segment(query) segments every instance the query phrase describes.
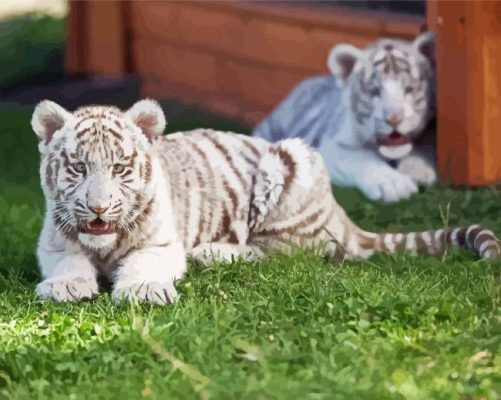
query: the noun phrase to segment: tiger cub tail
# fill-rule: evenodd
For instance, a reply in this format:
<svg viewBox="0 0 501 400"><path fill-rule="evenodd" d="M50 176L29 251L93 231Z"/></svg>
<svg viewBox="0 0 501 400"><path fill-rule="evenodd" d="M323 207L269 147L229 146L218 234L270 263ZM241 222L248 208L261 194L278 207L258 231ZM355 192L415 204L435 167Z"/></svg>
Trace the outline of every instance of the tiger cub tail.
<svg viewBox="0 0 501 400"><path fill-rule="evenodd" d="M359 230L355 234L359 252L361 256L369 256L374 252L390 253L407 251L415 255L441 255L449 248L462 248L474 251L478 256L484 260L491 260L501 257L501 250L499 241L491 230L484 228L479 225L470 225L463 227L449 228L407 233L372 233Z"/></svg>
<svg viewBox="0 0 501 400"><path fill-rule="evenodd" d="M406 233L373 233L365 231L356 225L337 202L333 196L329 178L321 156L298 139L289 139L278 143L261 161L259 170L263 176L257 174L253 207L251 210L252 220L257 221L259 236L268 241L274 238L293 241L299 244L326 244L326 251L331 257L366 258L377 252L389 253L406 251L416 255L441 255L450 247L463 248L475 251L482 259L487 260L501 257L500 243L493 232L479 225L473 225L457 228L448 228Z"/></svg>
<svg viewBox="0 0 501 400"><path fill-rule="evenodd" d="M439 229L407 233L374 233L365 231L356 225L334 198L328 174L320 154L298 139L288 139L275 144L266 155L261 158L255 180L249 217L251 240L263 242L265 246L280 247L282 242L293 242L300 245L322 245L329 256L336 258L367 258L376 253L410 252L415 255L441 255L450 247L463 248L475 251L484 260L494 259L501 256L500 243L492 231L479 225L472 225L464 227Z"/></svg>

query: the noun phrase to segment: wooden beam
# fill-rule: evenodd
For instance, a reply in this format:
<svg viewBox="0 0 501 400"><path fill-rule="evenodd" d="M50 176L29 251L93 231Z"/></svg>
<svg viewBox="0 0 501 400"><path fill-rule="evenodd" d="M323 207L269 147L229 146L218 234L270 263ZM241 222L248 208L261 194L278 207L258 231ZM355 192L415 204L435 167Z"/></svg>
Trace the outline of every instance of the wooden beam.
<svg viewBox="0 0 501 400"><path fill-rule="evenodd" d="M437 139L439 171L444 180L454 184L482 185L501 181L501 84L501 5L501 1L428 1L428 25L437 32L436 48L438 117L437 122Z"/></svg>
<svg viewBox="0 0 501 400"><path fill-rule="evenodd" d="M99 74L120 75L126 72L126 44L124 9L126 3L121 1L90 1L88 4L87 31L87 65L89 70L93 73Z"/></svg>
<svg viewBox="0 0 501 400"><path fill-rule="evenodd" d="M67 29L68 34L66 46L66 68L69 74L82 73L89 74L122 75L128 71L130 59L128 52L129 45L128 40L128 12L129 3L125 1L69 1L70 6Z"/></svg>
<svg viewBox="0 0 501 400"><path fill-rule="evenodd" d="M85 25L88 3L81 1L69 1L69 11L66 23L66 30L67 34L65 48L65 68L67 73L71 75L81 74L86 72L85 52L86 40L86 32Z"/></svg>

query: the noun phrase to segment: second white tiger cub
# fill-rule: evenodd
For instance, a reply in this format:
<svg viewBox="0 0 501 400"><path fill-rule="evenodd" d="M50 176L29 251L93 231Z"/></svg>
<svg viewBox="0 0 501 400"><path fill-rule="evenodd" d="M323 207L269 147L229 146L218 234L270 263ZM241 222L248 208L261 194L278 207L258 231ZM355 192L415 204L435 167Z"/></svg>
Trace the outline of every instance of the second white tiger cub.
<svg viewBox="0 0 501 400"><path fill-rule="evenodd" d="M310 78L303 81L277 106L273 112L255 127L253 135L273 142L289 138L300 138L318 149L323 156L333 184L356 187L370 199L392 202L407 198L418 191L418 185L432 185L436 180L433 137L419 137L434 114L434 76L433 59L434 37L431 31L420 35L412 42L394 39L381 39L362 50L347 44L339 44L330 51L327 64L332 75ZM388 159L397 164L395 169L389 166Z"/></svg>
<svg viewBox="0 0 501 400"><path fill-rule="evenodd" d="M40 175L47 209L37 251L41 271L44 279L36 288L38 296L59 301L69 301L92 297L99 292L97 277L102 274L112 280L114 299L131 298L163 304L172 302L178 296L173 283L185 274L187 254L208 264L215 259L229 260L234 256L257 258L277 250L286 250L290 244L320 246L332 257L366 258L375 252L411 251L416 254L440 254L448 244L474 249L484 259L498 257L501 250L493 233L478 226L404 234L398 233L377 234L363 231L351 222L332 196L329 177L319 154L297 139L271 144L261 139L203 129L164 136L165 118L161 109L154 101L142 100L125 112L113 107L88 106L71 113L47 99L36 106L31 125L38 136L41 155Z"/></svg>

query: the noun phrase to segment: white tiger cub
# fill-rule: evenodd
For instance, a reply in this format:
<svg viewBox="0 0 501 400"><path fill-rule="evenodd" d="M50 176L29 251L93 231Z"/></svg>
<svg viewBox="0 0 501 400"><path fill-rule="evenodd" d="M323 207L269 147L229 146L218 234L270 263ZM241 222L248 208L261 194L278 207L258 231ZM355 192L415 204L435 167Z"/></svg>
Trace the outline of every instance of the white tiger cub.
<svg viewBox="0 0 501 400"><path fill-rule="evenodd" d="M493 233L478 226L404 234L380 234L365 232L352 223L332 196L329 177L319 154L297 139L271 144L261 139L204 129L164 136L165 117L158 104L150 100L139 101L126 112L107 106L86 106L72 113L46 99L36 107L32 119L32 126L39 139L41 183L46 201L46 213L37 251L40 268L44 279L36 288L38 296L59 301L69 301L92 297L99 292L97 275L107 276L113 284L112 295L114 299L132 298L162 304L171 303L178 296L173 282L185 275L187 254L208 264L215 259L231 260L232 256L258 258L277 250L287 250L289 245L319 245L332 257L367 258L376 251L389 252L404 250L422 254L439 254L448 243L473 249L484 259L498 257L501 250Z"/></svg>
<svg viewBox="0 0 501 400"><path fill-rule="evenodd" d="M434 101L434 76L433 59L434 37L433 32L424 32L412 42L393 39L382 39L362 50L347 44L336 45L331 51L327 63L332 75L307 79L298 85L291 93L271 114L255 127L253 135L273 142L287 138L299 137L318 149L324 158L333 183L343 186L355 186L371 199L392 202L407 198L417 191L419 184L430 185L437 181L433 144L419 148L413 145L414 140L419 136L433 115ZM388 160L398 160L396 169L389 165Z"/></svg>

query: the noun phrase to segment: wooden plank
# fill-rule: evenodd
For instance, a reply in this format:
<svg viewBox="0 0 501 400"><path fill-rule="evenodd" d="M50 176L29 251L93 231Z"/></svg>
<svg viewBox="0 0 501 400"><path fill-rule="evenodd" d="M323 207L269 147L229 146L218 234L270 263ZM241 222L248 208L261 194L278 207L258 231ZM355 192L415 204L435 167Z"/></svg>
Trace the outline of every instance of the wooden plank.
<svg viewBox="0 0 501 400"><path fill-rule="evenodd" d="M348 7L309 7L305 4L290 2L286 4L277 1L273 2L239 1L205 1L187 2L183 0L179 0L175 3L188 4L193 7L199 7L207 9L222 10L228 13L239 15L245 19L271 20L292 25L300 25L312 29L319 28L330 29L351 34L373 36L394 36L409 39L413 39L423 21L422 17L395 14L382 11L358 10Z"/></svg>
<svg viewBox="0 0 501 400"><path fill-rule="evenodd" d="M501 135L499 131L501 124L501 113L499 109L501 102L501 79L498 74L501 69L501 1L480 2L464 0L435 2L428 16L428 23L436 28L437 36L436 52L437 64L437 87L438 101L437 138L439 172L444 179L453 184L482 185L501 181L501 158L498 153L501 148Z"/></svg>
<svg viewBox="0 0 501 400"><path fill-rule="evenodd" d="M262 3L256 5L238 2L162 2L136 1L131 4L132 29L135 37L150 41L158 41L173 45L190 47L195 52L201 51L218 53L218 57L245 60L253 64L265 64L272 67L277 65L295 69L297 73L303 72L309 74L327 73L326 60L329 51L335 44L347 42L363 47L383 36L394 36L413 38L419 31L422 19L412 19L408 21L400 21L400 17L393 17L379 13L361 13L351 9L351 14L344 9L329 7L311 10L307 6L269 5ZM347 15L352 17L347 24Z"/></svg>
<svg viewBox="0 0 501 400"><path fill-rule="evenodd" d="M69 10L66 25L67 36L65 46L65 69L68 74L73 75L87 72L86 71L86 59L85 55L86 39L86 31L85 24L88 2L72 1L69 4Z"/></svg>
<svg viewBox="0 0 501 400"><path fill-rule="evenodd" d="M86 57L87 71L94 74L122 75L127 72L127 31L124 8L128 6L128 2L116 1L91 1L87 3L86 28Z"/></svg>

